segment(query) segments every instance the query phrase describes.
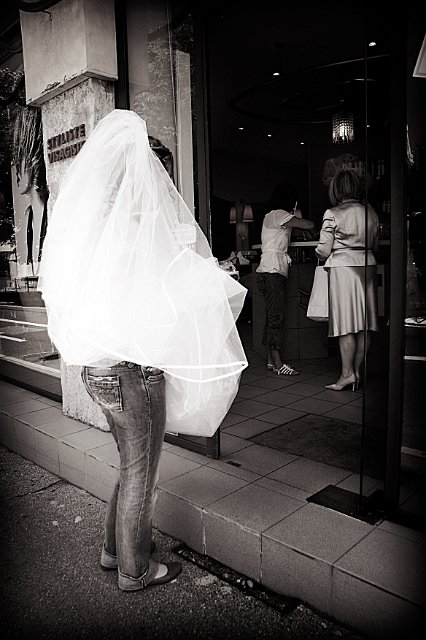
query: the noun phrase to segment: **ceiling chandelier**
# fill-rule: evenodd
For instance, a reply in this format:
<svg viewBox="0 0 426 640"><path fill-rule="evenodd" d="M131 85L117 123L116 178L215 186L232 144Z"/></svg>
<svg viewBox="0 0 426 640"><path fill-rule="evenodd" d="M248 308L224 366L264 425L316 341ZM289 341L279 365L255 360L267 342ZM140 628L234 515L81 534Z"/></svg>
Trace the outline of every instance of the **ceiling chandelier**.
<svg viewBox="0 0 426 640"><path fill-rule="evenodd" d="M354 118L352 113L347 111L341 111L332 115L332 135L333 143L342 144L352 142L354 141Z"/></svg>

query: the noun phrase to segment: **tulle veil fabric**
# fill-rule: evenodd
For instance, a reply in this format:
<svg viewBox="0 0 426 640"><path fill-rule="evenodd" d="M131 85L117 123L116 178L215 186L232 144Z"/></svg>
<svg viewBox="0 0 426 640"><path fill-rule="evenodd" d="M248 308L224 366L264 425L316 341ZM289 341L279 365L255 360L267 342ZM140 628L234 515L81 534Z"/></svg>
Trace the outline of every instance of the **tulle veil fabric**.
<svg viewBox="0 0 426 640"><path fill-rule="evenodd" d="M125 110L114 110L100 121L65 175L49 221L40 268L39 287L47 310L49 336L66 364L97 366L110 365L123 361L159 367L166 373L167 432L212 436L226 414L237 392L240 375L247 362L235 322L241 311L247 290L218 267L207 240L160 161L150 147L145 123L136 113Z"/></svg>

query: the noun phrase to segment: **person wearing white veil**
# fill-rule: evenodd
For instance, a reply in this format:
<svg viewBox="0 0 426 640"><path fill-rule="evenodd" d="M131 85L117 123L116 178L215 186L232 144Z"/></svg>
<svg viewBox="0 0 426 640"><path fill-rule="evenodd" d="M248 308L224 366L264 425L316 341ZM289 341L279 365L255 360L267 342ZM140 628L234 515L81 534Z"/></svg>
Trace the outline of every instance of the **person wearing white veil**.
<svg viewBox="0 0 426 640"><path fill-rule="evenodd" d="M248 363L235 325L247 290L219 268L206 239L157 156L150 147L145 122L134 112L116 109L100 121L66 173L47 228L40 269L39 286L47 311L49 336L66 364L81 365L85 388L105 414L120 455L120 475L107 509L101 567L118 570L118 588L130 592L171 581L181 570L180 563L158 564L150 557L152 520L164 431L209 437L218 429L238 391L239 378Z"/></svg>

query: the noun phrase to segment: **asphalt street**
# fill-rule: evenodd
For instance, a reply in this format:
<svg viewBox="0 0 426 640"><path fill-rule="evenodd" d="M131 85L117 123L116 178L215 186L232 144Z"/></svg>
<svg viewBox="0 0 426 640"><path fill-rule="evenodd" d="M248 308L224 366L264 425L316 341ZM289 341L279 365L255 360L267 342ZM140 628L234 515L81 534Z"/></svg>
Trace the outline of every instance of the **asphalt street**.
<svg viewBox="0 0 426 640"><path fill-rule="evenodd" d="M282 607L271 606L257 595L250 581L242 580L230 570L221 575L208 570L191 559L181 558L184 570L172 583L133 593L124 593L118 589L116 572L101 570L99 563L106 504L96 498L5 448L0 446L1 531L0 538L2 560L0 610L1 638L26 640L30 638L111 640L200 638L306 640L336 638L344 640L365 640L365 636L359 635L330 620L299 601L282 601ZM176 560L180 542L155 530L154 537L157 547L154 558L166 561Z"/></svg>

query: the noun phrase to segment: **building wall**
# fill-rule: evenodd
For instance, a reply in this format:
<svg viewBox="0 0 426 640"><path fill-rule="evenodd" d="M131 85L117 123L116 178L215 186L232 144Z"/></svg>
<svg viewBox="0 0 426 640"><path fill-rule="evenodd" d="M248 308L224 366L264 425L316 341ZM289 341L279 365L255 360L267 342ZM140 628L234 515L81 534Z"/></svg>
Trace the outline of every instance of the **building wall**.
<svg viewBox="0 0 426 640"><path fill-rule="evenodd" d="M108 80L117 80L117 64L114 15L114 0L61 0L47 11L33 12L20 11L20 16L23 46L27 103L32 104L41 104L49 100L54 96L90 77L102 78Z"/></svg>
<svg viewBox="0 0 426 640"><path fill-rule="evenodd" d="M85 136L61 145L62 149L84 141L90 134L98 122L114 108L114 88L111 82L93 78L87 78L78 84L67 89L42 104L43 133L45 140L45 159L47 170L47 179L50 191L49 205L51 211L59 191L61 180L73 160L73 156L50 162L47 141L63 132L72 130L76 127L80 128L84 125ZM63 413L104 430L108 430L107 422L101 410L91 399L84 388L81 379L81 367L75 366L68 366L61 362L61 375L63 406Z"/></svg>

